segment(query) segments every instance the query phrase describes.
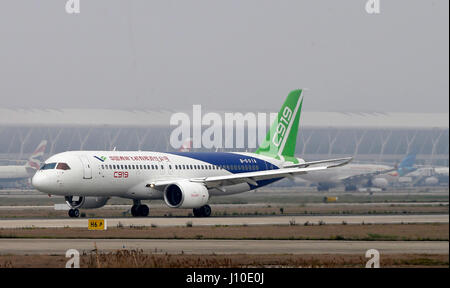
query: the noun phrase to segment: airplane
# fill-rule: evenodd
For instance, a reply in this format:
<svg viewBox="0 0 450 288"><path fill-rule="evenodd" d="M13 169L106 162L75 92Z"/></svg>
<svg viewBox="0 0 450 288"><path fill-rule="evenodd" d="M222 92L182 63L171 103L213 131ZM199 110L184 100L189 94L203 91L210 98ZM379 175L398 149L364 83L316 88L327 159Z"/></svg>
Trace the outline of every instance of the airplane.
<svg viewBox="0 0 450 288"><path fill-rule="evenodd" d="M334 187L342 185L345 186L345 191L356 191L358 186L365 185L365 186L386 189L390 182L394 181L400 177L405 175L415 170L414 165L416 157L416 153L410 153L404 158L398 166L394 167L388 165L376 164L351 163L340 169L329 170L322 173L309 173L304 175L300 175L299 178L314 183L318 184L317 189L320 191L326 191Z"/></svg>
<svg viewBox="0 0 450 288"><path fill-rule="evenodd" d="M419 167L414 171L401 178L401 184L407 184L411 186L432 186L448 184L449 174L449 167L442 167L438 166L436 167L428 166L422 166L424 167Z"/></svg>
<svg viewBox="0 0 450 288"><path fill-rule="evenodd" d="M37 147L30 157L25 165L16 165L0 166L0 183L14 182L21 181L32 178L32 177L37 170L39 170L41 162L40 158L43 156L46 149L47 141L43 140Z"/></svg>
<svg viewBox="0 0 450 288"><path fill-rule="evenodd" d="M104 206L110 197L120 197L133 200L131 214L135 217L145 217L149 215L149 207L140 201L144 200L163 199L167 206L172 208L193 209L194 217L207 217L211 215L211 207L207 204L210 197L236 194L259 188L284 178L316 171L320 171L345 165L351 161L352 157L308 162L294 156L299 122L303 100L303 91L301 89L290 92L269 131L259 147L254 153L220 152L178 152L106 151L71 151L57 154L49 158L32 179L32 184L37 190L47 194L64 196L69 208L69 217L79 217L79 209L98 208Z"/></svg>

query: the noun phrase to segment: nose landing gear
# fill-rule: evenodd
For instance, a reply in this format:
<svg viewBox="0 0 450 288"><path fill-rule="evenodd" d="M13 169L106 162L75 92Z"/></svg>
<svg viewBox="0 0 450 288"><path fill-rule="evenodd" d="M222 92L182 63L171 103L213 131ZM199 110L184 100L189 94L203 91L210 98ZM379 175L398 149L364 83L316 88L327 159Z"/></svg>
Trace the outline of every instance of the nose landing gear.
<svg viewBox="0 0 450 288"><path fill-rule="evenodd" d="M68 215L72 218L78 218L80 215L79 209L70 209L68 213Z"/></svg>

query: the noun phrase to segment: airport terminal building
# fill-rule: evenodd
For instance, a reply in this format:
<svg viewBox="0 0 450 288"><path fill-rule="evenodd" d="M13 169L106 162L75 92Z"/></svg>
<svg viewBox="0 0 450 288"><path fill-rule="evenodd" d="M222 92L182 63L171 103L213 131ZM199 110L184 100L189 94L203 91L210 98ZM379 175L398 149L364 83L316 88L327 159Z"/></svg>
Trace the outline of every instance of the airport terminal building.
<svg viewBox="0 0 450 288"><path fill-rule="evenodd" d="M6 109L0 108L0 162L14 164L14 160L26 160L42 139L49 141L45 157L61 152L71 150L135 150L176 151L180 147L172 147L169 140L175 127L170 125L171 116L181 111L173 111L86 109ZM354 156L355 161L377 163L395 163L411 151L417 153L417 164L449 166L449 115L445 113L374 113L314 112L302 111L296 151L297 156L310 160L323 159L334 157ZM243 129L245 136L248 128L245 123L243 127L235 127L235 130ZM224 146L211 150L230 151L234 149L225 149ZM233 150L250 152L254 150L242 148ZM203 147L192 151L212 151ZM185 114L194 114L191 110ZM226 113L214 111L220 115ZM209 126L202 126L203 131Z"/></svg>

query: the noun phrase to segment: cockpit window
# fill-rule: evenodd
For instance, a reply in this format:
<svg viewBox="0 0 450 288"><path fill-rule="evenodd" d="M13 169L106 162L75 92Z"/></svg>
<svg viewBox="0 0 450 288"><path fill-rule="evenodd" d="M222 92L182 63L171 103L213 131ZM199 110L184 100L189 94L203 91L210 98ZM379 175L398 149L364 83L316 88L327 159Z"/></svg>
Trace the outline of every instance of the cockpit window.
<svg viewBox="0 0 450 288"><path fill-rule="evenodd" d="M63 170L70 170L70 166L69 168L68 164L64 163L58 163L58 166L57 164L56 169Z"/></svg>
<svg viewBox="0 0 450 288"><path fill-rule="evenodd" d="M55 169L57 163L48 163L44 164L41 168L41 170L44 170Z"/></svg>

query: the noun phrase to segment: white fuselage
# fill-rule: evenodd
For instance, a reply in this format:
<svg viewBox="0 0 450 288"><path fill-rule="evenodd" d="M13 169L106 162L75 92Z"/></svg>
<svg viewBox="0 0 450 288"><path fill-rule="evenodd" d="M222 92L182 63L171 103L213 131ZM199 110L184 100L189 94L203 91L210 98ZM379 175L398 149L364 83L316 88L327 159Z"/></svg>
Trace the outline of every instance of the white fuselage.
<svg viewBox="0 0 450 288"><path fill-rule="evenodd" d="M284 162L272 158L251 153L169 153L130 151L76 151L62 153L53 156L46 161L44 166L56 163L52 169L41 169L34 175L32 185L41 192L49 194L67 196L71 195L86 196L120 197L132 199L163 199L163 191L149 187L149 183L160 181L172 181L195 178L228 175L245 172L278 169ZM241 184L230 185L224 189L209 189L209 195L226 195L244 192L256 188L246 182ZM272 183L278 179L258 182L258 187ZM67 164L69 169L58 168L60 164Z"/></svg>
<svg viewBox="0 0 450 288"><path fill-rule="evenodd" d="M416 170L408 174L408 176L415 177L424 177L437 176L448 177L449 175L449 168L447 167L421 167Z"/></svg>
<svg viewBox="0 0 450 288"><path fill-rule="evenodd" d="M30 178L33 176L32 169L30 169L25 166L0 166L0 181L13 181L25 179Z"/></svg>

